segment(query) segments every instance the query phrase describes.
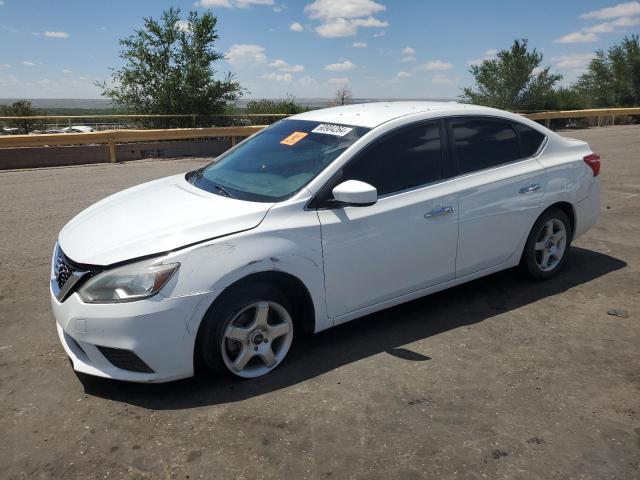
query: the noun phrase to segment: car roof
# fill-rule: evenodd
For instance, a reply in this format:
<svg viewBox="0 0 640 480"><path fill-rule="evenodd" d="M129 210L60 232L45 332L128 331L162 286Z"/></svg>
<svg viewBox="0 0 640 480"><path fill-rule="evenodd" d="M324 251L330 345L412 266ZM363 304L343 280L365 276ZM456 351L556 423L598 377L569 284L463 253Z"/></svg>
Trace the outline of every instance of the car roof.
<svg viewBox="0 0 640 480"><path fill-rule="evenodd" d="M413 114L434 111L445 111L463 109L472 106L455 102L402 101L376 102L356 104L314 110L289 117L291 119L334 123L372 128L394 119Z"/></svg>

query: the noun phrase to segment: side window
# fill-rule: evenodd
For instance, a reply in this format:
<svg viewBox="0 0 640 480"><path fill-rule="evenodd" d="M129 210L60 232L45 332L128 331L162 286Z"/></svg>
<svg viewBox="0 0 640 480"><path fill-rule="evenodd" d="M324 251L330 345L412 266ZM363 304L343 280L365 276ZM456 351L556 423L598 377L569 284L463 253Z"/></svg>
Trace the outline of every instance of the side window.
<svg viewBox="0 0 640 480"><path fill-rule="evenodd" d="M342 180L359 180L370 184L376 187L379 196L400 191L430 183L442 179L442 155L439 125L437 121L406 128L381 140L365 151L344 167L343 171Z"/></svg>
<svg viewBox="0 0 640 480"><path fill-rule="evenodd" d="M516 160L521 157L518 138L512 126L507 122L498 120L474 117L458 118L451 120L452 141L458 158L460 173L467 173L496 166Z"/></svg>
<svg viewBox="0 0 640 480"><path fill-rule="evenodd" d="M529 157L534 155L540 147L545 137L545 135L527 126L515 122L514 126L519 136L522 154L523 157Z"/></svg>

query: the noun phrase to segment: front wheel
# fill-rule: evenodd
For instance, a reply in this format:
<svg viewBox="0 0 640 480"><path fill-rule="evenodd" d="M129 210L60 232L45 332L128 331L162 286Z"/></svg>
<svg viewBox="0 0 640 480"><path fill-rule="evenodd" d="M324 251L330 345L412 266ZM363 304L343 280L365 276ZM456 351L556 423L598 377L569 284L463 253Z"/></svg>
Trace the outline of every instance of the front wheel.
<svg viewBox="0 0 640 480"><path fill-rule="evenodd" d="M254 378L264 375L274 369L284 360L291 346L294 332L290 306L286 297L278 290L268 285L257 284L243 287L228 293L207 315L202 333L200 349L205 363L210 369L220 372L228 372L243 378Z"/></svg>
<svg viewBox="0 0 640 480"><path fill-rule="evenodd" d="M572 233L571 224L566 214L561 209L551 208L542 214L533 226L524 249L520 265L520 269L529 276L537 280L547 279L557 274L568 256Z"/></svg>

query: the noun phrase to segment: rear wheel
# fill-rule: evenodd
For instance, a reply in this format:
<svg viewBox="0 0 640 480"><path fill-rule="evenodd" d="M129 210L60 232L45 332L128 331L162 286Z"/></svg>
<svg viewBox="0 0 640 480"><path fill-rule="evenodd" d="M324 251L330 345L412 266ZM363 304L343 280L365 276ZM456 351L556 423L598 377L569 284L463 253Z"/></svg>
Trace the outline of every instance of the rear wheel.
<svg viewBox="0 0 640 480"><path fill-rule="evenodd" d="M520 265L521 270L529 276L537 280L542 280L552 277L560 270L568 255L572 234L571 225L567 216L561 209L551 208L542 214L533 226L524 249Z"/></svg>
<svg viewBox="0 0 640 480"><path fill-rule="evenodd" d="M226 294L207 315L204 321L200 349L205 363L210 369L220 372L228 372L243 378L252 378L264 375L277 367L285 358L290 348L293 338L293 322L291 314L292 310L287 299L280 291L269 285L257 284L241 287Z"/></svg>

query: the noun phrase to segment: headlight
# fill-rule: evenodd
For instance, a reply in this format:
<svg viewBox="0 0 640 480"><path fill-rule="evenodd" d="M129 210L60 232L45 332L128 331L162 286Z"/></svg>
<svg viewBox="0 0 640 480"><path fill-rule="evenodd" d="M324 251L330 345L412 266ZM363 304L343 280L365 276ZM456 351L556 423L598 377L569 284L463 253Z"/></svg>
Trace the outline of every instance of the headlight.
<svg viewBox="0 0 640 480"><path fill-rule="evenodd" d="M84 302L91 303L114 303L129 302L151 297L157 293L169 280L178 269L180 265L179 263L167 264L158 264L158 259L135 263L103 272L90 279L79 289L78 293Z"/></svg>

